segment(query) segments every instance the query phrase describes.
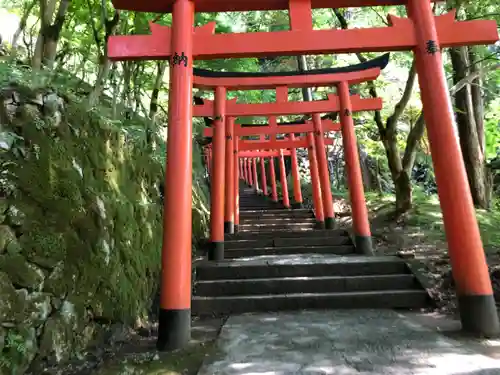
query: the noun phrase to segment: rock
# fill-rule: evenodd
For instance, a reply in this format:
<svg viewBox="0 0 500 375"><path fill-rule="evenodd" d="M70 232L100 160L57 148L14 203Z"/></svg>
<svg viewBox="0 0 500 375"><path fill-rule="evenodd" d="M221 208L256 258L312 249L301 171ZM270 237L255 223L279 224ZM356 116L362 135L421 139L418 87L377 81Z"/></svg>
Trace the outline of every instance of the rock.
<svg viewBox="0 0 500 375"><path fill-rule="evenodd" d="M37 255L38 254L27 254L26 256L30 263L32 263L44 269L51 271L59 264L58 260Z"/></svg>
<svg viewBox="0 0 500 375"><path fill-rule="evenodd" d="M397 256L403 259L414 259L415 257L415 252L413 251L404 251L402 250L397 252Z"/></svg>
<svg viewBox="0 0 500 375"><path fill-rule="evenodd" d="M0 149L5 150L10 150L15 142L17 136L14 133L10 132L3 131L1 132L0 133Z"/></svg>
<svg viewBox="0 0 500 375"><path fill-rule="evenodd" d="M0 354L3 350L5 345L5 341L7 332L5 328L0 327Z"/></svg>
<svg viewBox="0 0 500 375"><path fill-rule="evenodd" d="M67 300L65 300L62 304L59 312L61 316L64 321L70 328L75 329L76 327L77 321L79 317L76 311L75 305L71 302Z"/></svg>
<svg viewBox="0 0 500 375"><path fill-rule="evenodd" d="M56 297L63 299L67 295L68 291L68 286L67 281L64 280L64 265L61 261L53 270L44 282L44 286L43 291L50 294L54 295Z"/></svg>
<svg viewBox="0 0 500 375"><path fill-rule="evenodd" d="M24 222L25 218L25 215L18 208L14 206L10 206L7 211L7 220L10 225L15 226L22 226Z"/></svg>
<svg viewBox="0 0 500 375"><path fill-rule="evenodd" d="M43 93L39 92L38 91L31 99L30 97L29 103L35 104L41 106L43 106L44 102L43 101Z"/></svg>
<svg viewBox="0 0 500 375"><path fill-rule="evenodd" d="M113 345L126 342L129 339L130 335L130 331L128 327L123 324L119 323L115 323L110 326L107 334L105 340L109 345Z"/></svg>
<svg viewBox="0 0 500 375"><path fill-rule="evenodd" d="M51 304L54 309L59 310L62 304L62 299L55 297L54 296L51 300Z"/></svg>
<svg viewBox="0 0 500 375"><path fill-rule="evenodd" d="M0 322L6 321L11 318L13 312L18 306L18 297L15 289L8 275L4 272L0 272Z"/></svg>
<svg viewBox="0 0 500 375"><path fill-rule="evenodd" d="M60 110L64 110L64 103L63 99L59 97L56 93L49 93L43 97L43 111L44 115L49 117L54 115L55 114Z"/></svg>
<svg viewBox="0 0 500 375"><path fill-rule="evenodd" d="M137 334L142 337L151 337L152 335L152 333L150 329L146 327L139 327L141 328L137 329Z"/></svg>
<svg viewBox="0 0 500 375"><path fill-rule="evenodd" d="M0 214L3 214L7 211L8 207L8 203L6 199L4 198L0 198Z"/></svg>
<svg viewBox="0 0 500 375"><path fill-rule="evenodd" d="M50 295L46 293L35 292L27 296L26 300L26 304L25 315L27 321L34 325L34 327L38 327L44 323L47 319L52 311Z"/></svg>
<svg viewBox="0 0 500 375"><path fill-rule="evenodd" d="M81 352L91 345L95 338L98 331L98 326L94 323L90 323L83 328L79 332L73 340L74 344L74 352Z"/></svg>
<svg viewBox="0 0 500 375"><path fill-rule="evenodd" d="M4 223L6 219L6 214L8 207L8 203L6 199L4 198L0 198L0 224ZM1 143L1 139L0 137L0 141ZM1 144L0 147L1 149Z"/></svg>
<svg viewBox="0 0 500 375"><path fill-rule="evenodd" d="M6 252L11 255L16 255L22 252L22 248L17 238L14 238L13 240L8 243L6 248Z"/></svg>
<svg viewBox="0 0 500 375"><path fill-rule="evenodd" d="M50 317L46 322L43 334L40 341L40 348L39 353L40 359L46 359L51 365L56 364L69 359L72 348L73 335L71 326L69 326L61 316Z"/></svg>
<svg viewBox="0 0 500 375"><path fill-rule="evenodd" d="M44 274L39 268L32 264L28 263L24 257L20 255L4 255L0 257L0 271L6 272L9 276L13 284L33 290L39 290L41 287L44 280Z"/></svg>
<svg viewBox="0 0 500 375"><path fill-rule="evenodd" d="M13 241L17 241L15 233L9 226L5 225L0 225L0 254L4 253L7 249L8 245Z"/></svg>

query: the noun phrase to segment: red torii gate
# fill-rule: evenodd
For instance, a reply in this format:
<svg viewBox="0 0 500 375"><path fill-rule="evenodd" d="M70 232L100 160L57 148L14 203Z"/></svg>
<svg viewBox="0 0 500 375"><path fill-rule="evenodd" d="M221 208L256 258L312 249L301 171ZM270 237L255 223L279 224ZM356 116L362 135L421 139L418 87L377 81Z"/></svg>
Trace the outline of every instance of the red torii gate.
<svg viewBox="0 0 500 375"><path fill-rule="evenodd" d="M221 245L213 246L209 252L209 259L223 260L223 233L233 233L239 223L239 219L236 214L235 203L238 198L238 189L233 186L240 178L233 174L243 174L245 181L251 186L255 186L257 193L259 189L259 183L257 177L257 156L260 160L263 192L267 196L267 184L265 180L265 175L264 159L266 155L261 152L251 156L247 155L247 159L242 170L238 169L238 160L245 151L274 150L282 150L270 157L279 156L280 166L281 182L283 193L283 202L285 207L289 208L293 206L297 208L302 205L302 197L296 152L296 148L310 148L309 140L304 137L295 138L293 134L289 135L289 139L281 140L274 139L270 140L240 140L238 134L234 134L230 129L234 121L233 117L226 117L226 156L224 160L224 165L213 163L211 159L206 160L210 166L215 165L212 169L225 170L224 187L221 183L222 176L218 175L219 180L211 174L211 203L217 205L224 205L224 221L220 215L221 210L211 211L211 242ZM290 204L289 196L283 157L286 155L292 156L292 171L294 186L294 205ZM297 126L286 126L296 130L313 131L312 125L305 124ZM323 206L315 203L316 213L321 219L319 225L324 226L324 216L321 212ZM271 173L272 200L277 201L275 182L275 175ZM329 130L338 129L339 125L329 121L324 121ZM212 128L205 129L205 134L215 133ZM332 140L324 140L324 145L333 144ZM256 127L256 130L266 130L260 128L275 128L273 127ZM209 144L207 148L209 154L213 144ZM231 163L233 154L235 155L234 164ZM219 196L224 192L224 199ZM234 142L233 136L239 141ZM317 165L313 161L312 166Z"/></svg>
<svg viewBox="0 0 500 375"><path fill-rule="evenodd" d="M285 134L310 133L314 131L314 125L312 121L299 121L292 123L278 124L275 117L271 117L268 124L258 125L254 124L244 125L235 125L234 130L234 137L264 135L276 136L278 134ZM313 139L311 134L311 142L308 134L308 154L315 215L317 220L317 227L320 229L325 227L323 207L315 148ZM290 155L292 159L292 173L294 181L294 194L295 204L291 207L299 207L302 203L302 196L300 188L300 181L296 156L296 152L284 150L284 155ZM340 124L334 123L330 120L322 120L322 130L325 132L340 131ZM272 197L273 201L277 202L276 181L271 179ZM206 128L204 131L204 137L213 137L213 128ZM237 231L237 222L239 219L237 215L238 210L234 209L234 230ZM270 166L274 169L274 157L280 156L277 152L276 155L271 156ZM261 160L261 170L264 170L264 163L262 159L267 157L262 155ZM262 180L264 195L266 195L267 186ZM230 221L231 214L226 212L226 222ZM226 208L228 207L230 198L226 195ZM250 185L252 185L251 181L245 176L244 180ZM275 175L271 173L271 178L275 179ZM261 173L265 179L265 172ZM240 173L242 174L245 170L243 169ZM237 188L235 193L238 194Z"/></svg>
<svg viewBox="0 0 500 375"><path fill-rule="evenodd" d="M162 254L162 285L159 322L158 350L183 347L190 339L191 273L191 237L192 141L191 112L193 59L210 59L236 57L259 57L286 55L408 50L414 51L426 123L449 248L449 253L458 297L462 328L472 333L492 335L500 332L500 326L482 243L460 149L453 127L453 116L440 53L441 47L494 43L499 39L495 22L478 20L461 22L455 21L454 10L442 16L433 16L430 2L419 0L339 0L333 5L340 7L386 5L405 5L410 18L389 17L390 27L343 30L312 30L312 8L328 8L334 4L329 0L254 0L250 1L222 0L112 0L116 8L129 10L172 13L172 28L151 24L152 35L117 36L109 38L108 55L113 60L148 59L170 59L172 63L170 89L173 94L169 103L168 152L164 216L164 242ZM215 34L215 23L193 28L195 8L197 12L212 12L289 9L291 31L285 32Z"/></svg>
<svg viewBox="0 0 500 375"><path fill-rule="evenodd" d="M293 134L289 134L289 140L279 141L240 141L240 150L278 150L279 163L280 167L280 177L283 193L283 202L286 209L291 207L298 208L302 206L302 196L300 184L300 179L296 154L296 149L301 148L310 148L310 142L307 137L295 138ZM289 154L292 158L292 168L293 186L295 206L290 204L285 170L283 156L285 156L287 151L286 149L290 149ZM265 179L265 169L263 161L264 156L260 156L261 164L261 174ZM333 144L332 139L327 139L323 142L327 145ZM275 175L271 174L271 181L273 187L275 183ZM319 226L324 227L324 220L320 220ZM277 201L277 196L273 195L273 201ZM262 183L264 188L267 185L263 179ZM314 205L317 210L321 207ZM254 175L256 174L256 170L254 166ZM255 189L258 190L257 184Z"/></svg>
<svg viewBox="0 0 500 375"><path fill-rule="evenodd" d="M333 229L335 216L326 156L324 152L323 132L320 113L344 111L349 116L340 116L347 121L352 112L377 110L382 108L382 100L378 98L363 99L358 95L346 96L349 101L349 108L339 100L339 95L327 94L328 100L305 102L288 102L288 88L321 87L336 86L339 93L345 85L348 91L348 84L359 83L376 79L389 60L389 53L364 63L341 68L311 70L301 74L294 72L265 73L229 72L217 72L201 69L195 69L194 86L205 89L209 88L216 91L216 101L202 100L203 104L194 105L193 116L221 118L217 112L217 90L221 90L220 95L225 95L228 87L234 90L276 89L276 103L246 104L237 104L237 98L226 100L224 116L270 116L270 126L277 127L275 116L282 115L312 113L318 164L326 229ZM221 143L222 135L216 132L223 132L224 126L224 121L214 121L215 130L213 136L217 149L218 139ZM232 150L233 122L225 127L232 130L225 135L228 142L225 147L230 154ZM357 244L371 250L371 240L359 240ZM211 185L216 190L211 192L217 197L224 196L219 185ZM219 154L221 159L215 158L215 165L221 165L223 152L221 144ZM214 176L215 180L220 181L225 179L221 176ZM364 202L364 191L360 192ZM354 193L354 198L358 197L360 193ZM292 157L296 157L295 151L292 151ZM368 235L369 230L361 229ZM228 167L228 174L233 169ZM220 241L224 238L220 233ZM213 214L218 218L218 212Z"/></svg>
<svg viewBox="0 0 500 375"><path fill-rule="evenodd" d="M358 82L377 77L381 68L374 68L363 71L354 71L339 76L333 75L328 76L329 81L318 81L313 84L318 85L336 84L340 96L328 95L329 99L325 101L297 102L288 102L288 86L276 87L276 102L260 104L237 104L236 99L226 100L226 88L217 84L218 78L213 79L211 86L215 89L215 101L204 101L204 105L194 105L193 116L214 117L213 126L213 170L211 182L211 236L209 254L209 260L220 260L224 258L224 211L226 219L231 220L231 209L234 205L232 201L233 183L234 159L224 157L233 153L234 123L234 116L241 115L253 116L270 115L274 126L276 114L299 114L297 107L313 114L313 122L315 134L315 140L326 229L334 229L335 217L329 172L326 158L322 123L319 112L327 112L329 107L331 112L340 112L341 121L345 127L351 128L354 136L353 112L382 109L382 102L381 98L362 99L357 95L350 96L346 80ZM354 221L356 245L360 252L372 254L371 237L362 183L362 179L349 181L361 186L350 186L352 210L360 213L353 218L365 217L363 226ZM258 82L252 81L252 88L270 89L274 87L276 77L281 79L284 77L266 76L267 81ZM238 77L226 78L226 82L232 87L247 89L245 84L237 85L242 73ZM361 174L357 159L354 165L350 160L351 151L346 150L348 169L357 168L356 176ZM289 207L289 200L285 174L281 180L283 189L285 206ZM296 158L295 147L283 142L280 149L292 148L292 156ZM226 221L226 231L234 231L233 221ZM354 145L356 160L358 157L355 136L350 138ZM297 171L295 191L299 192ZM300 76L287 77L293 84L295 79ZM259 145L256 149L266 149L265 145ZM228 198L224 207L224 197ZM245 109L237 110L238 105ZM284 162L280 156L280 165ZM223 176L227 170L228 177ZM305 142L302 147L309 146ZM282 175L285 171L280 169ZM253 160L255 170L256 166Z"/></svg>

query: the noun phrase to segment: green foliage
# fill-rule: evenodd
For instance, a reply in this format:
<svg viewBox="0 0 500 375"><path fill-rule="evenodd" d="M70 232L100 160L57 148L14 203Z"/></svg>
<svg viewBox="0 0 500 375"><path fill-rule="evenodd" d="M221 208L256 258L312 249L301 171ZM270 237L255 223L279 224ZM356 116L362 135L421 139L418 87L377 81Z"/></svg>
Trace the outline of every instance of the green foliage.
<svg viewBox="0 0 500 375"><path fill-rule="evenodd" d="M405 225L419 228L424 231L427 238L444 241L445 235L443 220L438 196L434 194L432 195L427 194L424 190L417 186L413 190L413 208L408 212L405 221ZM498 249L500 246L500 236L498 229L500 226L500 206L496 206L490 211L477 209L476 214L483 242L486 248ZM375 213L381 210L392 210L395 202L394 196L390 194L383 194L365 193L366 201L370 211Z"/></svg>
<svg viewBox="0 0 500 375"><path fill-rule="evenodd" d="M500 99L498 98L491 102L489 110L487 112L485 120L485 128L486 146L485 155L486 159L492 159L496 157L500 154Z"/></svg>
<svg viewBox="0 0 500 375"><path fill-rule="evenodd" d="M16 372L18 365L26 354L26 349L25 338L20 334L13 331L9 331L6 336L3 351L0 355L0 370L7 369L14 373Z"/></svg>

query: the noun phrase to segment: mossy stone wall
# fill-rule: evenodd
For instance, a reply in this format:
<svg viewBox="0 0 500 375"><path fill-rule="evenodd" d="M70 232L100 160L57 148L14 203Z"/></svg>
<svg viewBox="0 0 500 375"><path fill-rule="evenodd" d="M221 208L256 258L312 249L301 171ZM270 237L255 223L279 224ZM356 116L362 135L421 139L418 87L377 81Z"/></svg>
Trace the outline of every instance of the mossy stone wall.
<svg viewBox="0 0 500 375"><path fill-rule="evenodd" d="M163 175L163 165L145 146L131 140L119 125L100 116L50 90L34 90L18 85L10 85L0 90L0 373L22 374L34 363L64 361L80 352L97 338L104 322L132 322L147 311L156 287L159 273L162 235L162 211L157 184ZM199 219L197 232L203 232L204 228Z"/></svg>

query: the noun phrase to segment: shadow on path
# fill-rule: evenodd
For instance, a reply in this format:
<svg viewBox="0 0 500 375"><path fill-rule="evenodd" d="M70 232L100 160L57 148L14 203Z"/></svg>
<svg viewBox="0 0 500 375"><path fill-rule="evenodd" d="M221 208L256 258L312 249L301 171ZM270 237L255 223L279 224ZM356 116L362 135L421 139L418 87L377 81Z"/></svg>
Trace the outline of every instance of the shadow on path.
<svg viewBox="0 0 500 375"><path fill-rule="evenodd" d="M388 310L337 310L333 311L308 311L297 313L251 314L230 317L223 329L217 343L216 354L204 364L198 375L346 375L350 374L381 375L500 375L500 361L477 353L466 345L438 333L397 312Z"/></svg>

